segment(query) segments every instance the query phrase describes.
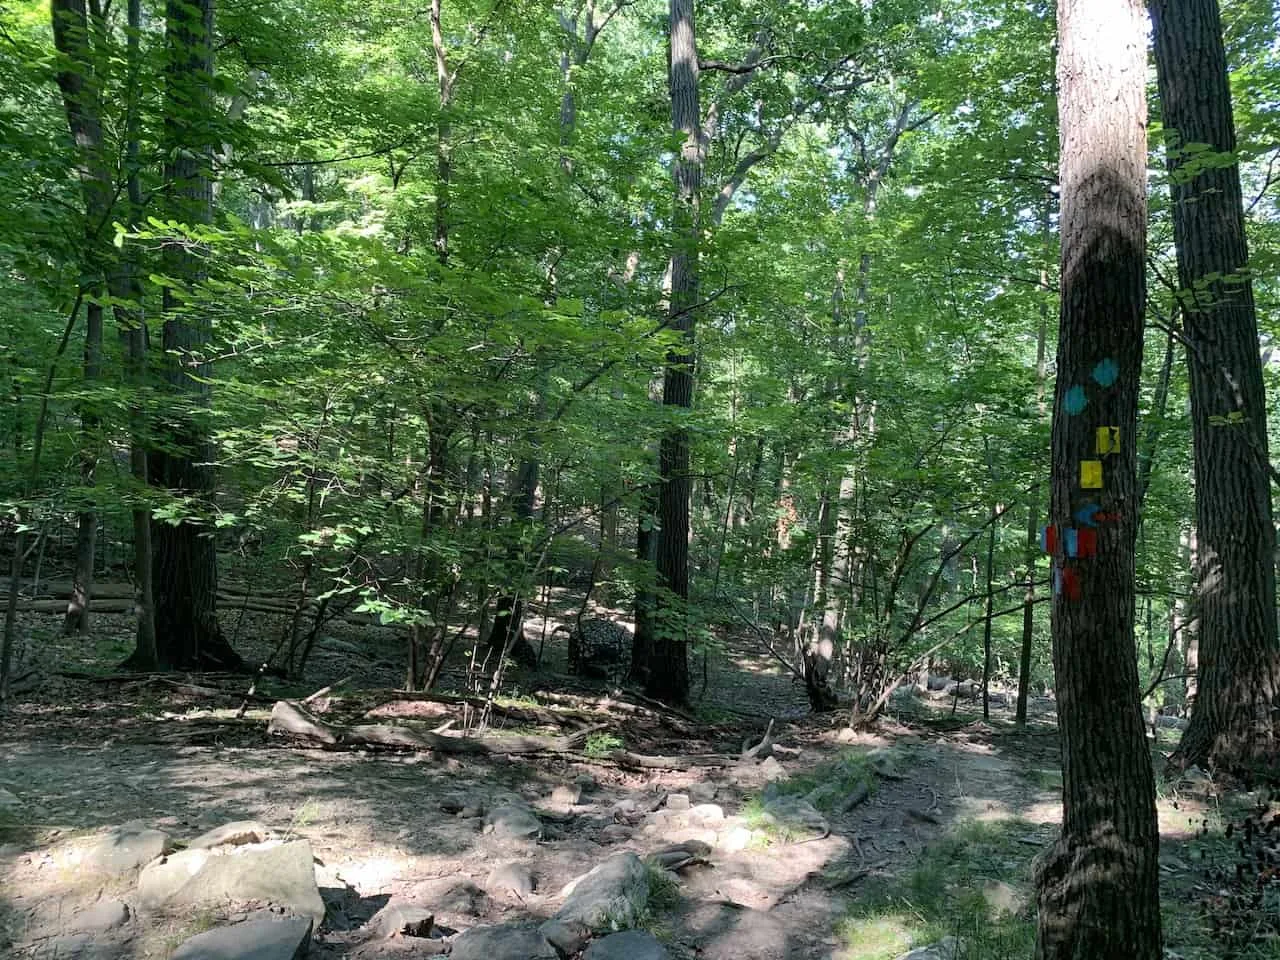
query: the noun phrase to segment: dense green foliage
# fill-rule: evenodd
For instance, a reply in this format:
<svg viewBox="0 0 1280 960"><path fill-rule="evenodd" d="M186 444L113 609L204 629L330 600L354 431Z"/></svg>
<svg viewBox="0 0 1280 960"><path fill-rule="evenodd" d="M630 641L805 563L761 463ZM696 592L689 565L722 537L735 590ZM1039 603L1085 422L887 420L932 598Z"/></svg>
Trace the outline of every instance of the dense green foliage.
<svg viewBox="0 0 1280 960"><path fill-rule="evenodd" d="M92 501L112 543L127 539L129 507L146 501L160 522L196 518L224 547L224 575L305 590L429 631L488 621L497 597L596 573L606 597L623 604L653 573L633 559L635 531L650 521L656 442L677 415L694 437L690 616L701 639L723 626L770 643L791 663L834 596L842 621L836 685L874 699L924 652L958 672L981 672L988 523L995 522L993 651L996 676L1017 676L1029 512L1042 513L1049 415L1039 398L1036 341L1056 325L1055 134L1051 9L1038 2L776 4L719 0L698 5L706 141L695 407L686 415L654 404L651 389L671 342L663 304L672 197L664 6L645 0L608 7L444 0L439 51L426 13L383 0L223 1L216 11L215 115L201 118L215 150L213 225L171 223L160 210L165 11L146 0L137 63L127 55L124 5L110 4L90 43L115 204L109 223L87 226L56 74L48 5L8 0L0 19L0 493L6 524L54 533ZM80 363L85 303L113 304L106 283L126 252L140 259L153 362L158 357L162 247L196 244L207 274L183 306L211 323L212 405L192 411L215 439L218 495L212 502L134 483L127 468L132 404L150 412L149 445L167 442L159 418L175 400L157 385L130 387L114 330L106 336L103 378L86 384ZM1172 240L1160 174L1153 175L1152 296L1140 455L1153 463L1139 549L1142 675L1155 678L1190 579L1186 542L1192 518L1184 361L1176 348L1166 403L1159 387L1172 313ZM1268 346L1276 331L1275 58L1271 4L1242 0L1227 5L1260 320ZM145 211L131 220L125 201L127 119L136 110ZM525 520L513 508L520 464L540 464L537 510ZM1035 679L1047 679L1047 608L1037 605ZM101 459L94 487L83 484L77 458L87 443ZM455 76L443 105L436 55ZM818 582L843 549L846 575ZM424 525L424 497L440 507L436 522Z"/></svg>

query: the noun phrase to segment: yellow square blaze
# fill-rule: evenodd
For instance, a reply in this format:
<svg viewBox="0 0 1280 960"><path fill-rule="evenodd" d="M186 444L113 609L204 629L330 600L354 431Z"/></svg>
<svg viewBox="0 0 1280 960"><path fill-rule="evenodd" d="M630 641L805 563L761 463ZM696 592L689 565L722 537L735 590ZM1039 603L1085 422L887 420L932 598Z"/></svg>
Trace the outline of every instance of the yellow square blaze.
<svg viewBox="0 0 1280 960"><path fill-rule="evenodd" d="M1101 489L1103 485L1103 479L1102 462L1098 460L1083 460L1081 464L1081 487L1087 489Z"/></svg>
<svg viewBox="0 0 1280 960"><path fill-rule="evenodd" d="M1101 455L1115 454L1120 452L1120 427L1105 426L1096 428L1096 454Z"/></svg>

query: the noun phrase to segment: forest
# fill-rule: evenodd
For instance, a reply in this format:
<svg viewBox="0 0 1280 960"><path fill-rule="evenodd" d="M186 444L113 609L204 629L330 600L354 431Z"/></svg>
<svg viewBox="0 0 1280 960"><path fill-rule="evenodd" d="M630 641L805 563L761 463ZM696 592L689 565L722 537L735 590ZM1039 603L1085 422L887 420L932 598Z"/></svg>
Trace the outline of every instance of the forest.
<svg viewBox="0 0 1280 960"><path fill-rule="evenodd" d="M0 730L0 952L26 958L401 957L874 960L1280 959L1280 664L1273 503L1280 351L1280 6L1266 0L450 0L0 0Z"/></svg>

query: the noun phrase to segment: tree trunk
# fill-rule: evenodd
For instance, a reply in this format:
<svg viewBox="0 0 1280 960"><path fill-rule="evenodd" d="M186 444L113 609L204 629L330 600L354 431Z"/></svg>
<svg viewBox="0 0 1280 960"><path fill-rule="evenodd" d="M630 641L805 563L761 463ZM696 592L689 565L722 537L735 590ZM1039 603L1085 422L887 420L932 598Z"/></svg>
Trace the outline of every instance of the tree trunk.
<svg viewBox="0 0 1280 960"><path fill-rule="evenodd" d="M682 335L680 343L668 352L663 387L663 407L685 409L692 407L694 318L699 292L698 260L699 196L704 151L698 86L699 66L695 35L694 0L669 0L669 86L673 130L685 137L674 167L675 192L671 260L670 328ZM689 688L688 646L689 546L690 519L689 432L684 426L670 427L662 438L659 455L658 523L661 531L657 550L658 598L657 628L645 686L649 695L668 703L684 702Z"/></svg>
<svg viewBox="0 0 1280 960"><path fill-rule="evenodd" d="M1266 415L1255 309L1249 273L1231 97L1217 0L1156 0L1151 7L1164 127L1173 135L1168 154L1183 324L1189 358L1198 537L1197 606L1200 619L1200 669L1197 701L1174 760L1181 765L1207 764L1237 773L1275 761L1280 744L1280 636L1277 632L1275 563ZM1215 162L1205 163L1206 153L1186 150L1193 145L1207 145Z"/></svg>
<svg viewBox="0 0 1280 960"><path fill-rule="evenodd" d="M1050 523L1061 531L1052 558L1055 582L1052 610L1053 653L1063 762L1064 816L1063 833L1039 865L1037 960L1158 960L1162 954L1158 885L1158 835L1153 776L1140 706L1134 639L1136 454L1134 448L1145 304L1146 195L1145 10L1140 0L1061 0L1058 4L1062 292L1053 426ZM1120 518L1096 527L1096 554L1068 557L1066 544L1075 513L1090 501ZM1119 451L1099 455L1099 428L1119 428ZM1072 536L1077 545L1088 544L1089 536Z"/></svg>
<svg viewBox="0 0 1280 960"><path fill-rule="evenodd" d="M76 166L83 202L82 272L94 293L101 293L109 263L108 246L101 241L112 207L111 185L105 162L101 118L101 67L106 61L106 51L94 51L93 40L103 37L102 15L96 0L89 11L84 0L53 0L51 10L54 44L67 68L57 72L57 84L62 93L65 115L76 153ZM63 624L63 634L84 633L88 631L98 518L91 500L79 510L73 585ZM81 402L81 448L79 456L82 485L87 489L93 486L99 453L98 422L92 397ZM88 388L101 376L103 310L101 304L91 299L87 302L83 376Z"/></svg>
<svg viewBox="0 0 1280 960"><path fill-rule="evenodd" d="M209 405L209 364L202 354L211 334L209 320L187 306L184 295L204 278L203 255L191 242L166 245L165 272L184 286L163 289L165 374L169 406L161 429L168 428L167 447L148 456L151 482L189 500L195 514L208 509L214 493L213 450L202 418ZM195 226L211 222L210 162L216 146L209 126L213 108L210 85L213 65L212 40L214 11L213 0L166 0L166 37L165 178L170 218ZM153 523L155 618L159 662L169 666L209 665L239 670L244 664L222 634L216 615L217 567L215 541L210 528L199 516L189 516L176 523Z"/></svg>

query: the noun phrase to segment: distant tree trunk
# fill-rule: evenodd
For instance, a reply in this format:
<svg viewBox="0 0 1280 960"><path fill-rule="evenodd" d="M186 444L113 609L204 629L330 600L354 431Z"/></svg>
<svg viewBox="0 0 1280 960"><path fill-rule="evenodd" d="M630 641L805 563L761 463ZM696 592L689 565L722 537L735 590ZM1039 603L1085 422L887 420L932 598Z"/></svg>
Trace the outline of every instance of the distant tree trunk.
<svg viewBox="0 0 1280 960"><path fill-rule="evenodd" d="M692 407L694 319L699 295L698 254L699 198L704 149L698 85L699 71L694 15L694 0L669 0L669 86L673 130L685 138L674 166L675 198L672 228L670 329L681 334L681 342L668 353L663 388L663 406L685 409ZM659 457L658 519L661 530L657 555L658 583L658 622L646 684L647 694L665 702L684 702L689 685L688 646L689 547L691 486L688 429L677 425L662 436Z"/></svg>
<svg viewBox="0 0 1280 960"><path fill-rule="evenodd" d="M1188 353L1194 447L1198 551L1197 608L1200 618L1199 689L1190 721L1175 755L1174 763L1209 765L1240 774L1280 758L1280 637L1277 631L1275 553L1265 401L1255 307L1250 279L1230 89L1217 0L1155 0L1151 6L1163 124L1174 137L1168 156L1183 324ZM1205 154L1186 150L1193 145L1210 148L1218 160L1205 164Z"/></svg>
<svg viewBox="0 0 1280 960"><path fill-rule="evenodd" d="M1015 721L1018 726L1024 726L1027 718L1028 699L1031 682L1031 667L1034 633L1035 584L1037 559L1039 552L1038 523L1041 507L1041 486L1038 481L1033 486L1029 495L1026 544L1027 548L1022 634L1019 664L1019 677ZM1048 323L1048 298L1050 294L1048 279L1048 264L1042 266L1040 276L1041 298L1036 360L1038 413L1042 421L1045 413L1046 352ZM1050 235L1050 222L1052 193L1045 197L1040 219L1041 233L1047 249Z"/></svg>
<svg viewBox="0 0 1280 960"><path fill-rule="evenodd" d="M54 42L66 68L58 71L57 83L62 95L66 120L73 140L83 203L82 273L87 276L94 293L102 293L110 246L103 239L112 206L111 184L104 157L101 118L101 68L108 60L106 51L94 51L93 41L104 36L105 26L97 0L91 0L92 11L87 10L85 0L53 0L51 11ZM79 512L72 587L63 625L63 634L86 633L89 626L89 611L92 594L98 516L92 501L86 501ZM101 376L103 325L103 306L94 298L87 300L83 374L86 386L90 388ZM86 489L93 487L99 454L98 419L93 407L97 400L91 398L81 402L81 449L79 454L81 481Z"/></svg>
<svg viewBox="0 0 1280 960"><path fill-rule="evenodd" d="M147 334L142 306L142 289L139 277L136 246L129 245L120 258L112 288L116 304L114 309L124 360L125 379L133 393L129 406L130 446L130 473L136 485L141 489L148 484L148 465L146 416L142 396L147 377ZM130 659L142 669L153 669L159 663L155 630L151 512L142 499L138 490L131 513L134 543L135 608L137 620L134 652ZM140 38L142 29L141 0L128 0L128 33L127 46L129 99L125 125L126 144L125 157L129 223L136 223L143 210L140 175L138 83L141 61Z"/></svg>
<svg viewBox="0 0 1280 960"><path fill-rule="evenodd" d="M191 501L195 512L208 509L214 493L213 449L202 419L210 400L208 360L202 355L211 335L209 320L191 308L185 298L190 288L204 279L203 255L192 243L169 243L165 256L165 273L183 286L163 289L165 379L170 389L162 429L167 428L169 444L148 456L151 482ZM189 225L209 224L211 218L210 165L217 139L211 131L214 0L166 0L165 178L170 218ZM187 517L176 523L153 523L155 620L159 662L169 666L205 665L239 670L244 664L222 634L216 614L217 572L216 544L210 525L199 517Z"/></svg>
<svg viewBox="0 0 1280 960"><path fill-rule="evenodd" d="M984 655L981 686L982 692L982 706L984 720L989 718L989 693L992 653L992 624L994 612L994 595L993 591L994 559L997 523L999 514L997 505L992 505L986 557L986 572L983 651Z"/></svg>
<svg viewBox="0 0 1280 960"><path fill-rule="evenodd" d="M1064 821L1061 835L1039 866L1037 960L1159 960L1162 951L1158 880L1158 834L1153 775L1141 711L1134 637L1135 596L1136 474L1135 429L1142 357L1145 298L1146 192L1145 9L1140 0L1058 0L1061 167L1061 309L1053 425L1050 523L1061 531L1074 527L1074 513L1090 501L1120 518L1098 526L1096 556L1067 557L1064 534L1052 558L1056 583L1052 611L1053 651L1063 764ZM1119 452L1096 454L1100 427L1119 428ZM1101 471L1101 488L1094 481L1094 467Z"/></svg>

